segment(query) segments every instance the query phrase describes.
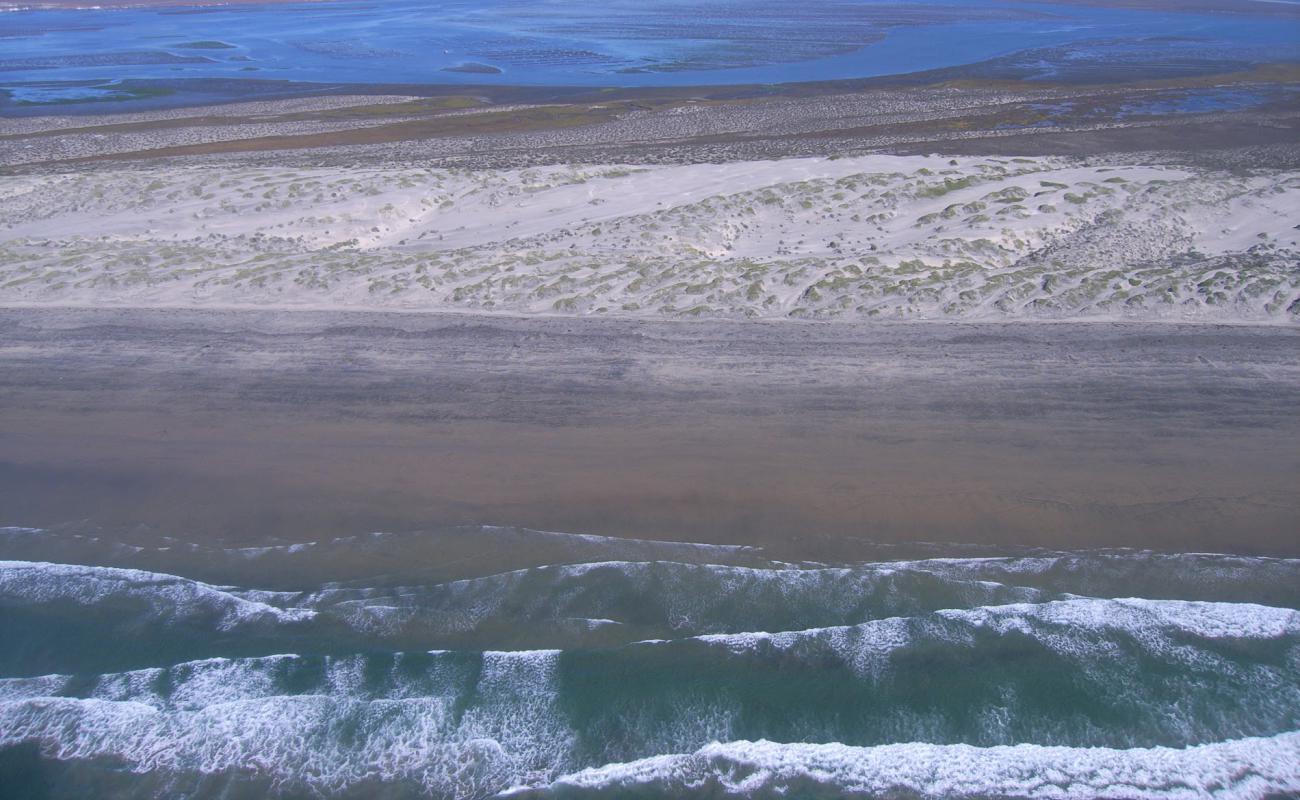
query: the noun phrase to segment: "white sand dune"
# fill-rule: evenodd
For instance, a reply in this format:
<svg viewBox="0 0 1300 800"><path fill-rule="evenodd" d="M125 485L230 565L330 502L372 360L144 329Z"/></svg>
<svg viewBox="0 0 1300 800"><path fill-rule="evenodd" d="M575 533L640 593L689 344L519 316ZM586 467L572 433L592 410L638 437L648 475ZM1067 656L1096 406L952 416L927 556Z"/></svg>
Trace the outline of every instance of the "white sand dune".
<svg viewBox="0 0 1300 800"><path fill-rule="evenodd" d="M1097 166L1059 159L868 156L660 167L555 167L505 171L139 166L80 174L9 177L0 181L0 304L232 305L497 311L531 313L785 318L1122 318L1292 322L1300 312L1300 173L1274 171L1243 175L1170 166Z"/></svg>

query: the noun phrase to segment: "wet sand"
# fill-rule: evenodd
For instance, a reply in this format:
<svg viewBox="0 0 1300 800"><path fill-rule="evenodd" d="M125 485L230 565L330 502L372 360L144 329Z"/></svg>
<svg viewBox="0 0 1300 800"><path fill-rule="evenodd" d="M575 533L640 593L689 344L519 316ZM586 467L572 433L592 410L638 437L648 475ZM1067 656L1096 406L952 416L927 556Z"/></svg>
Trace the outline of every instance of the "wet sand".
<svg viewBox="0 0 1300 800"><path fill-rule="evenodd" d="M0 320L0 524L44 526L77 521L213 543L295 542L376 530L405 530L460 523L506 524L575 532L765 546L776 556L807 559L848 554L861 540L958 542L1081 548L1103 546L1297 555L1300 418L1300 331L1287 327L1085 324L906 324L699 323L322 312L9 309Z"/></svg>

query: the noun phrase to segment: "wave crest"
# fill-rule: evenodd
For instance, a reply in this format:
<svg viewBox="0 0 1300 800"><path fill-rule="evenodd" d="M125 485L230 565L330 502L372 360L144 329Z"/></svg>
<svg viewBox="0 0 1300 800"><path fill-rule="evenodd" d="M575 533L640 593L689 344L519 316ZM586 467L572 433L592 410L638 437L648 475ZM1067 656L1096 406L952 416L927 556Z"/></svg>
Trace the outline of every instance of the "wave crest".
<svg viewBox="0 0 1300 800"><path fill-rule="evenodd" d="M990 748L913 743L854 748L839 744L783 744L765 741L714 743L689 754L662 756L590 769L561 778L542 790L515 789L507 795L516 798L656 797L837 798L848 796L871 798L1049 798L1053 800L1092 800L1099 797L1124 797L1133 800L1189 800L1211 796L1228 800L1251 800L1300 792L1300 731L1270 737L1241 739L1182 749L1121 749L1049 747L1029 744Z"/></svg>

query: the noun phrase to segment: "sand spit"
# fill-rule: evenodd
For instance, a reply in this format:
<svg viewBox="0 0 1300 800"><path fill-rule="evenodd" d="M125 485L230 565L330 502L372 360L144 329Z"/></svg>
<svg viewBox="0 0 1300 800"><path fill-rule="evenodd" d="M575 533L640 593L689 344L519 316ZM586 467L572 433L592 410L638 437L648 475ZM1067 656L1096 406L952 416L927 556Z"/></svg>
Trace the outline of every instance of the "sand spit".
<svg viewBox="0 0 1300 800"><path fill-rule="evenodd" d="M1292 322L1300 312L1300 172L1277 170L1228 173L1183 164L1111 165L1060 158L865 156L670 166L579 166L477 171L401 168L313 169L158 165L0 178L0 303L14 305L259 306L663 317L857 319L1131 318L1168 320Z"/></svg>

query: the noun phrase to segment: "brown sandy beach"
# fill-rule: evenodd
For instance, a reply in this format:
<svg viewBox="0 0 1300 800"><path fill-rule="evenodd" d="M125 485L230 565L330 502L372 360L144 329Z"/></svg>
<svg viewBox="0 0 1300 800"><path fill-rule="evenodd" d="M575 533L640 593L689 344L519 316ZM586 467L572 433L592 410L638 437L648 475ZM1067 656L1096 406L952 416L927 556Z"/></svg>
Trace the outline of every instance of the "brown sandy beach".
<svg viewBox="0 0 1300 800"><path fill-rule="evenodd" d="M42 526L85 519L101 525L150 526L160 534L223 543L302 541L379 529L406 530L453 523L509 524L575 532L760 545L798 559L847 554L855 540L969 542L1080 548L1106 546L1296 555L1300 370L1294 358L1300 332L1289 327L1104 324L910 324L700 323L319 312L10 309L0 317L0 500L7 524Z"/></svg>

